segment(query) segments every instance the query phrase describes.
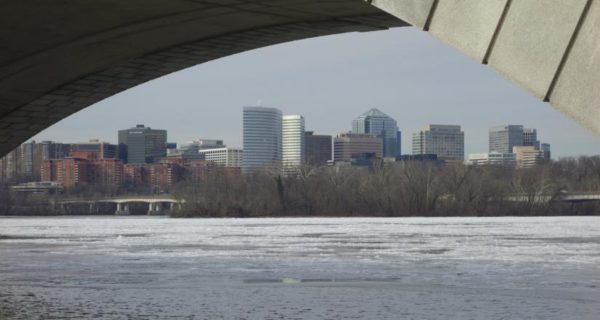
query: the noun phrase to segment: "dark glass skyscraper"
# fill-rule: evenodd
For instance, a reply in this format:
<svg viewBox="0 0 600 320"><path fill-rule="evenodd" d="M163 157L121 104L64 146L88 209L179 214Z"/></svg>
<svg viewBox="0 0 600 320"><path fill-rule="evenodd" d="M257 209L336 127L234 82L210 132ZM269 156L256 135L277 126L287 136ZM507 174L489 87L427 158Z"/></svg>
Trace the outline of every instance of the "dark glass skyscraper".
<svg viewBox="0 0 600 320"><path fill-rule="evenodd" d="M536 149L540 149L540 142L537 138L537 129L525 128L523 130L523 146L532 146L536 148Z"/></svg>
<svg viewBox="0 0 600 320"><path fill-rule="evenodd" d="M395 157L401 155L401 133L398 129L397 122L386 114L375 108L373 108L352 121L352 132L360 134L371 134L382 139L383 145L383 157Z"/></svg>
<svg viewBox="0 0 600 320"><path fill-rule="evenodd" d="M137 125L136 127L119 131L118 137L119 147L119 157L124 163L135 164L153 163L159 159L166 156L167 131L152 129L143 125Z"/></svg>
<svg viewBox="0 0 600 320"><path fill-rule="evenodd" d="M311 131L305 131L305 158L306 164L313 166L322 166L327 165L327 162L332 159L332 135L316 135Z"/></svg>

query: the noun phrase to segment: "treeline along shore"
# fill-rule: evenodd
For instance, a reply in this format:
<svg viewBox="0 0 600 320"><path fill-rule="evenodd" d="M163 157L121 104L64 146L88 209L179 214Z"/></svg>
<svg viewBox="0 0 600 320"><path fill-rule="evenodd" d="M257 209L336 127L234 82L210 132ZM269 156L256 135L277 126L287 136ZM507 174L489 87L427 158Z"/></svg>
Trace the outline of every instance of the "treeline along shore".
<svg viewBox="0 0 600 320"><path fill-rule="evenodd" d="M282 176L274 171L262 171L243 174L229 170L211 170L199 178L179 183L171 190L172 196L185 202L175 210L166 211L173 217L352 217L363 216L386 217L435 216L506 216L565 215L600 215L600 201L565 201L565 195L580 194L600 194L600 156L593 157L565 158L524 169L495 166L476 166L459 163L446 163L410 161L402 162L374 162L371 168L350 166L301 167L296 175ZM61 199L76 198L93 200L124 195L122 191L112 188L82 187L62 194L44 198L23 198L12 196L8 185L0 185L0 215L49 215L66 214L56 209ZM94 214L115 214L114 204L101 204L95 207ZM131 204L132 211L138 205L137 214L146 214L148 204ZM90 214L85 204L79 212L76 206L68 214ZM150 190L139 190L132 193L149 196Z"/></svg>
<svg viewBox="0 0 600 320"><path fill-rule="evenodd" d="M561 200L561 196L570 193L587 193L600 192L600 157L563 158L563 159L525 169L493 166L473 166L456 163L441 165L431 162L407 162L375 163L371 169L350 166L330 167L301 167L297 175L285 177L266 172L258 172L242 175L233 175L218 171L209 173L198 183L181 183L175 191L177 197L187 200L181 210L171 213L176 217L241 217L316 216L366 216L389 217L424 216L498 216L509 215L520 216L543 215L600 215L600 201L568 202Z"/></svg>

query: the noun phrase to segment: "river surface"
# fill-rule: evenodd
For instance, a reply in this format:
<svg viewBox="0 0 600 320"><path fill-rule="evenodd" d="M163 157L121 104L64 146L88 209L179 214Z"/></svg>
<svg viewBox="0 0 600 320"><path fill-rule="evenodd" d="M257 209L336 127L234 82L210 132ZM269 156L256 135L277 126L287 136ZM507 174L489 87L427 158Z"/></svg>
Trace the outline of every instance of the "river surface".
<svg viewBox="0 0 600 320"><path fill-rule="evenodd" d="M200 219L173 219L157 217L87 217L9 218L0 218L0 319L595 319L600 319L600 217L503 218L396 218Z"/></svg>

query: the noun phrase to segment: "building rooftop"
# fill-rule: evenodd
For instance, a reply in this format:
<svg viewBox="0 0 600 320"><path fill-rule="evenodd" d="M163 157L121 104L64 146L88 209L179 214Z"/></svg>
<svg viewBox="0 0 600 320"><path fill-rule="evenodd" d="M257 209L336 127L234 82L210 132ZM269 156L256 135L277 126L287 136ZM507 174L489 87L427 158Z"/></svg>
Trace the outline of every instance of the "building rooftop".
<svg viewBox="0 0 600 320"><path fill-rule="evenodd" d="M427 124L421 127L421 131L444 130L448 130L461 131L461 126L459 125L438 124L437 124Z"/></svg>
<svg viewBox="0 0 600 320"><path fill-rule="evenodd" d="M374 117L380 117L391 118L391 117L383 112L376 108L372 108L358 117L359 118Z"/></svg>

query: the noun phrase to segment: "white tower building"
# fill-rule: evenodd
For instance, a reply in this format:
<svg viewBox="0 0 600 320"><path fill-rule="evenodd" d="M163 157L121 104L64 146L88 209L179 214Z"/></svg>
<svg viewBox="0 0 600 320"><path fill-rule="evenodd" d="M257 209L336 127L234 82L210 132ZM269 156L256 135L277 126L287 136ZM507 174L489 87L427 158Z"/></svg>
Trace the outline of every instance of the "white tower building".
<svg viewBox="0 0 600 320"><path fill-rule="evenodd" d="M304 163L305 145L305 123L304 118L300 115L284 115L282 123L283 140L282 155L283 171L284 175L292 174L296 172L300 166Z"/></svg>
<svg viewBox="0 0 600 320"><path fill-rule="evenodd" d="M281 168L282 152L282 114L280 109L256 106L254 107L244 107L243 112L243 172L259 169L269 168Z"/></svg>

